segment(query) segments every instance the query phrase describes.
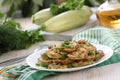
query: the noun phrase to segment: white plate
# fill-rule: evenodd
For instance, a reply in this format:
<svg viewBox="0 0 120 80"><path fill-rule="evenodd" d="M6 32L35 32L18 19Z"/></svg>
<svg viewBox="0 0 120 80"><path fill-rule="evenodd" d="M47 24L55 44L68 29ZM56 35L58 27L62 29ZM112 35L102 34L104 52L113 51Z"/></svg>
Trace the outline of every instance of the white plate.
<svg viewBox="0 0 120 80"><path fill-rule="evenodd" d="M45 51L49 49L43 49L33 53L26 58L26 63L32 68L40 70L51 71L64 72L75 71L84 69L90 67L94 66L103 62L110 58L113 54L113 50L110 48L104 45L96 44L94 44L94 47L95 45L98 50L103 50L103 51L105 54L105 56L98 61L92 64L85 66L73 68L61 69L47 69L43 67L39 66L36 66L37 61L41 54L45 52L47 52Z"/></svg>

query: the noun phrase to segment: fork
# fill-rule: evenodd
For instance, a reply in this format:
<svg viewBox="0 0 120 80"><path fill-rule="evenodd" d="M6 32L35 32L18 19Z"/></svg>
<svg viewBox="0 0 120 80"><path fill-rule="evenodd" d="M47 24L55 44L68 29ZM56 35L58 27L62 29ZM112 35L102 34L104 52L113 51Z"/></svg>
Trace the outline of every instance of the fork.
<svg viewBox="0 0 120 80"><path fill-rule="evenodd" d="M15 64L20 62L25 61L26 57L33 53L34 53L44 48L46 48L50 45L46 44L43 44L42 46L41 44L39 48L37 48L31 52L29 52L31 53L24 56L15 58L1 62L0 63L0 68L2 66L3 67Z"/></svg>

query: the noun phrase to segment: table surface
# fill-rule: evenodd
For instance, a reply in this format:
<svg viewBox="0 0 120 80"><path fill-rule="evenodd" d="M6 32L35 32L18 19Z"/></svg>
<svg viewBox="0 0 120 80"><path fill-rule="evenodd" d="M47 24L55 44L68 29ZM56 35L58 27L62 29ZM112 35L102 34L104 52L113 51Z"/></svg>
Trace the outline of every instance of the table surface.
<svg viewBox="0 0 120 80"><path fill-rule="evenodd" d="M114 63L116 64L112 64L105 66L94 68L89 68L87 69L74 72L65 73L53 76L50 76L43 79L44 80L120 80L120 67L119 69L120 63ZM8 60L14 58L24 56L30 54L30 52L31 52L37 48L41 45L46 44L52 44L60 42L58 41L47 41L43 42L40 42L33 45L27 49L19 50L15 51L11 51L7 53L2 55L1 57L0 55L0 62ZM85 25L83 26L85 27L75 29L68 31L60 33L59 34L71 35L73 36L78 33L86 29L91 28L98 25L96 18L93 12L93 16L90 19L88 23ZM23 18L19 19L16 19L17 21L21 23L24 29L31 29L36 28L39 27L34 24L32 24L30 18L26 18L22 19ZM17 64L25 63L24 61ZM17 65L16 63L15 65Z"/></svg>

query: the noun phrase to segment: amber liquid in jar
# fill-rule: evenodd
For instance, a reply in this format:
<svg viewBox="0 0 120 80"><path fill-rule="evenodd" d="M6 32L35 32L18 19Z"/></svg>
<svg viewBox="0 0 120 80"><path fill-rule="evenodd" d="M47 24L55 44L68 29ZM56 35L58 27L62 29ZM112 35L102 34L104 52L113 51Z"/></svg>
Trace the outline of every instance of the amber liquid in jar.
<svg viewBox="0 0 120 80"><path fill-rule="evenodd" d="M98 10L97 10L96 14L98 19L100 23L100 25L101 25L108 28L119 28L120 30L120 3L112 2L105 2L107 3L103 3L103 6L102 4Z"/></svg>

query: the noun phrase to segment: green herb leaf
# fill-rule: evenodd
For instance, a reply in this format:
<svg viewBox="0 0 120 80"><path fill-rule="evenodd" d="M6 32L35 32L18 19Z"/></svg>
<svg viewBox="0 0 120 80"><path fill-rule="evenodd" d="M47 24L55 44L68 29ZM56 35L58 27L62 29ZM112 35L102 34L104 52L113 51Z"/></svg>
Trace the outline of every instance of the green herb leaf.
<svg viewBox="0 0 120 80"><path fill-rule="evenodd" d="M82 8L84 4L84 0L67 0L67 1L59 5L53 4L50 5L50 9L53 14L56 15L63 12L70 10L82 9L80 8Z"/></svg>
<svg viewBox="0 0 120 80"><path fill-rule="evenodd" d="M0 18L1 20L4 16L4 14L0 12Z"/></svg>
<svg viewBox="0 0 120 80"><path fill-rule="evenodd" d="M68 64L68 68L72 68L73 67L72 64Z"/></svg>
<svg viewBox="0 0 120 80"><path fill-rule="evenodd" d="M40 34L40 29L28 31L27 30L25 31L22 30L20 24L17 22L11 19L10 19L6 18L8 19L3 20L5 19L1 20L4 21L4 22L0 24L0 55L6 52L13 50L23 49L29 47L30 45L36 43L34 42L42 41L44 40L42 36Z"/></svg>
<svg viewBox="0 0 120 80"><path fill-rule="evenodd" d="M94 55L95 53L95 51L91 51L93 50L89 51L88 55Z"/></svg>
<svg viewBox="0 0 120 80"><path fill-rule="evenodd" d="M62 52L59 54L65 55L66 57L67 53L68 52Z"/></svg>
<svg viewBox="0 0 120 80"><path fill-rule="evenodd" d="M36 63L36 67L37 66L47 67L47 65L41 62L40 63Z"/></svg>
<svg viewBox="0 0 120 80"><path fill-rule="evenodd" d="M63 45L64 44L69 45L69 41L64 41Z"/></svg>

